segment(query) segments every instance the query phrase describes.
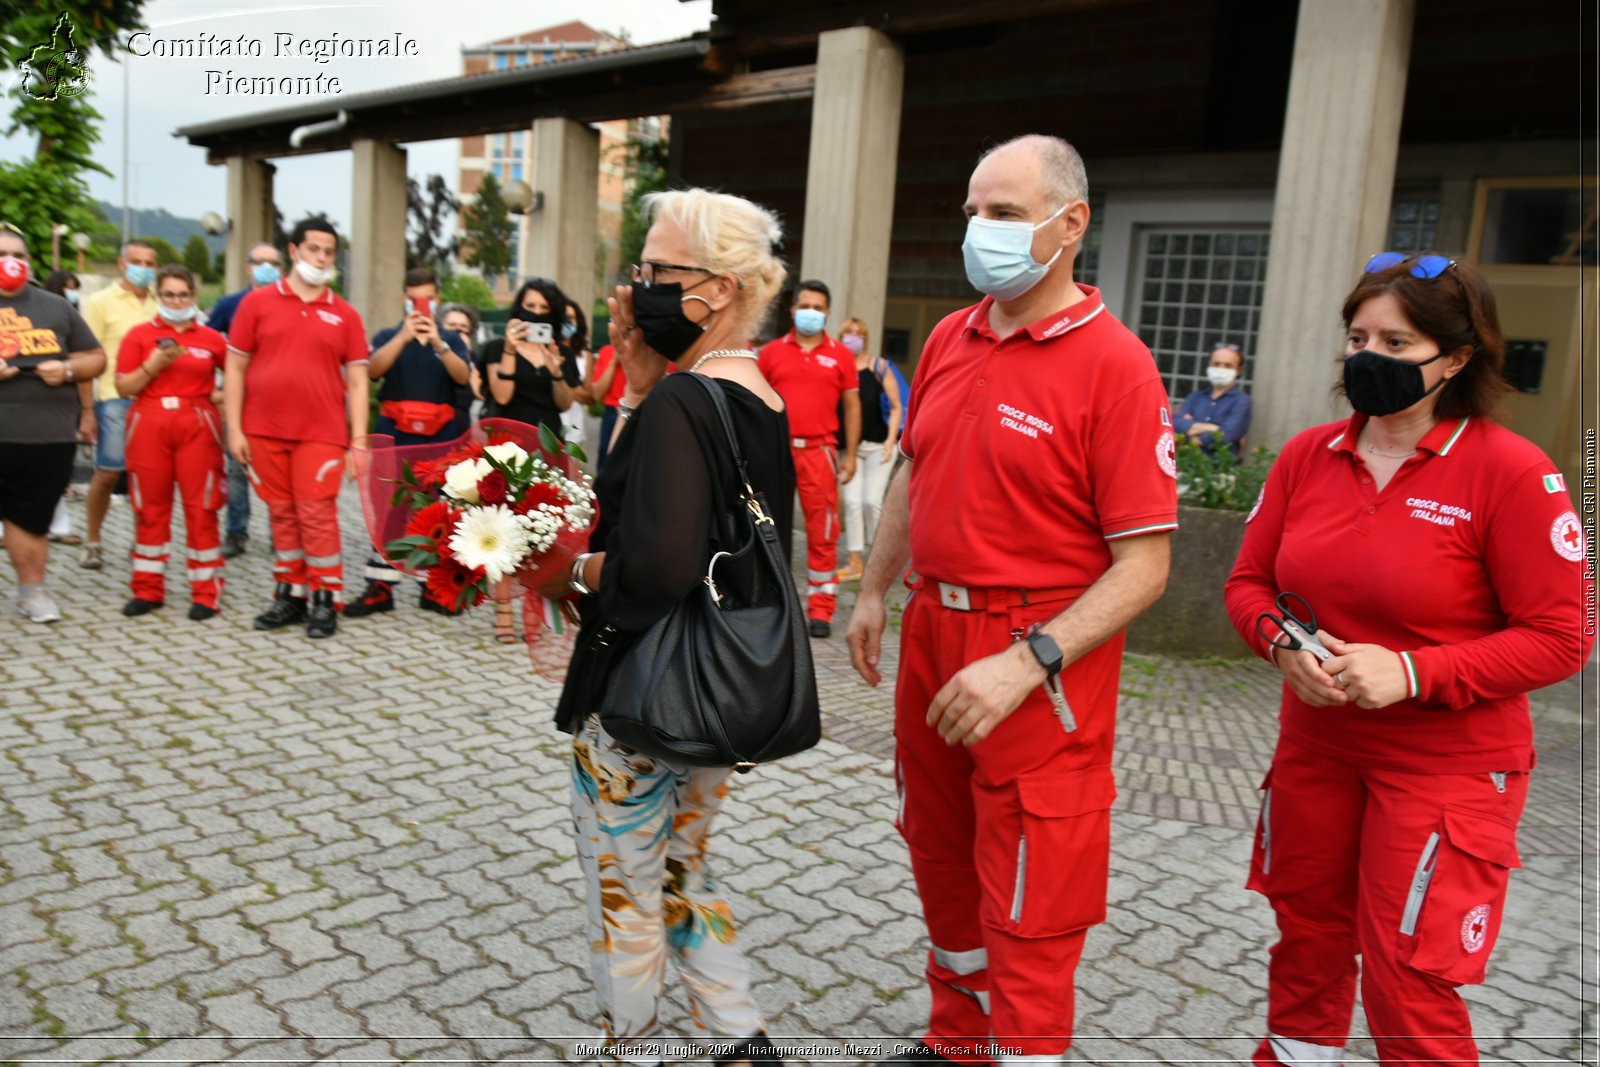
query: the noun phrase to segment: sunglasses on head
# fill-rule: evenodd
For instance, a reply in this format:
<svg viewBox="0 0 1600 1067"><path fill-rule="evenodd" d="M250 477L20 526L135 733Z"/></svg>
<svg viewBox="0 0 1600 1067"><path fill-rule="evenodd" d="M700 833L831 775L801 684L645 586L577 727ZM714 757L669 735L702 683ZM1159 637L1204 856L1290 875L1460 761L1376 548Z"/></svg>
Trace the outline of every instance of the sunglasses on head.
<svg viewBox="0 0 1600 1067"><path fill-rule="evenodd" d="M1424 279L1436 279L1456 265L1456 261L1441 255L1432 254L1418 256L1401 252L1387 251L1373 255L1368 261L1364 269L1364 273L1379 273L1408 262L1412 263L1409 272L1412 276Z"/></svg>
<svg viewBox="0 0 1600 1067"><path fill-rule="evenodd" d="M1211 350L1225 349L1237 352L1242 352L1240 344L1232 342L1220 341L1214 342L1211 346Z"/></svg>

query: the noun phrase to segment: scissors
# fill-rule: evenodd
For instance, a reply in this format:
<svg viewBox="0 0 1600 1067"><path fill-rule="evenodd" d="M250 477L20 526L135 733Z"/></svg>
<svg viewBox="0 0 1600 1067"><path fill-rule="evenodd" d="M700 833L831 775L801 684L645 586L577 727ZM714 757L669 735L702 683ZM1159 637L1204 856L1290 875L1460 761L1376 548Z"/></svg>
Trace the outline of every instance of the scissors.
<svg viewBox="0 0 1600 1067"><path fill-rule="evenodd" d="M1279 614L1264 612L1258 616L1257 625L1258 635L1281 650L1307 650L1323 662L1333 658L1333 653L1323 645L1316 635L1318 628L1315 614L1303 597L1287 591L1276 596L1275 603ZM1298 606L1291 608L1291 602Z"/></svg>

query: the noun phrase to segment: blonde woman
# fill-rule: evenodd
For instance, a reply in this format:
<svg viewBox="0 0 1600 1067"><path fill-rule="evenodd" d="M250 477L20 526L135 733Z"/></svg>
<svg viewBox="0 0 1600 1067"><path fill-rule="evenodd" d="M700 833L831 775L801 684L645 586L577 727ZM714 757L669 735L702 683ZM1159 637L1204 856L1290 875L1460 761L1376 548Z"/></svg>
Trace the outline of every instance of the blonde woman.
<svg viewBox="0 0 1600 1067"><path fill-rule="evenodd" d="M885 360L870 353L868 327L861 319L850 317L841 325L839 341L853 353L859 382L861 416L859 476L844 482L841 488L846 546L849 553L847 565L838 572L838 581L860 580L863 569L863 554L873 539L895 460L906 397L902 397L899 376Z"/></svg>
<svg viewBox="0 0 1600 1067"><path fill-rule="evenodd" d="M795 486L786 410L747 346L786 274L774 251L782 233L774 215L747 200L698 188L650 194L642 203L652 221L631 288L618 287L610 303L610 337L627 380L606 466L596 485L601 517L589 547L550 595L577 594L582 628L557 713L558 727L575 734L572 792L577 850L586 881L593 974L606 1036L616 1043L659 1033L658 1010L670 956L687 986L698 1036L719 1039L716 1063L777 1063L751 992L750 969L738 945L732 908L707 867L707 836L728 789L730 769L675 765L634 752L609 737L594 714L616 655L699 585L730 502L737 502L738 480L712 400L690 374L712 378L725 396L755 490L764 494L788 554ZM620 1045L614 1052L622 1062L655 1063L638 1045ZM685 373L666 376L669 363Z"/></svg>

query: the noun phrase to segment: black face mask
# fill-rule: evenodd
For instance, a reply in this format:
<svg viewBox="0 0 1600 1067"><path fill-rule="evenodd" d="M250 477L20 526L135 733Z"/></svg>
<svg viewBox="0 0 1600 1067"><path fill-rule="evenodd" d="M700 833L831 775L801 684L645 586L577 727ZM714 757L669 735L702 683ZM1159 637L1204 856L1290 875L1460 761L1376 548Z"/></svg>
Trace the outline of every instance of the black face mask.
<svg viewBox="0 0 1600 1067"><path fill-rule="evenodd" d="M1371 416L1384 416L1407 409L1443 386L1448 379L1443 378L1431 388L1425 388L1422 367L1444 357L1445 352L1420 362L1410 362L1364 349L1345 358L1343 368L1343 383L1346 396L1356 411Z"/></svg>
<svg viewBox="0 0 1600 1067"><path fill-rule="evenodd" d="M658 284L647 287L636 281L632 287L632 301L634 317L646 344L667 359L675 361L699 341L709 323L709 317L705 324L696 323L685 315L682 308L685 291L680 283ZM707 303L702 297L690 297Z"/></svg>
<svg viewBox="0 0 1600 1067"><path fill-rule="evenodd" d="M558 314L553 312L539 313L528 311L519 305L514 305L510 310L508 319L533 323L543 323L551 327L553 339L559 339L561 335L560 325L565 322L564 314Z"/></svg>

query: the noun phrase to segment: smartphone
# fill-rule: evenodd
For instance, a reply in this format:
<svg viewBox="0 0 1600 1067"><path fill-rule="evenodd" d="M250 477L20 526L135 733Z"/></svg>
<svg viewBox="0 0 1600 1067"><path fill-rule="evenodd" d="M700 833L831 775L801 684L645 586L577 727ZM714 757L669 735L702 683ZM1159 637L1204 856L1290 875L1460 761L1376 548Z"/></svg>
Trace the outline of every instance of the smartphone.
<svg viewBox="0 0 1600 1067"><path fill-rule="evenodd" d="M553 342L553 331L551 325L545 322L527 322L524 337L531 342L541 344L548 344Z"/></svg>
<svg viewBox="0 0 1600 1067"><path fill-rule="evenodd" d="M178 347L176 340L169 337L165 337L158 340L158 347L169 352Z"/></svg>
<svg viewBox="0 0 1600 1067"><path fill-rule="evenodd" d="M432 317L431 298L422 297L413 299L412 304L412 313L421 315L427 317Z"/></svg>

